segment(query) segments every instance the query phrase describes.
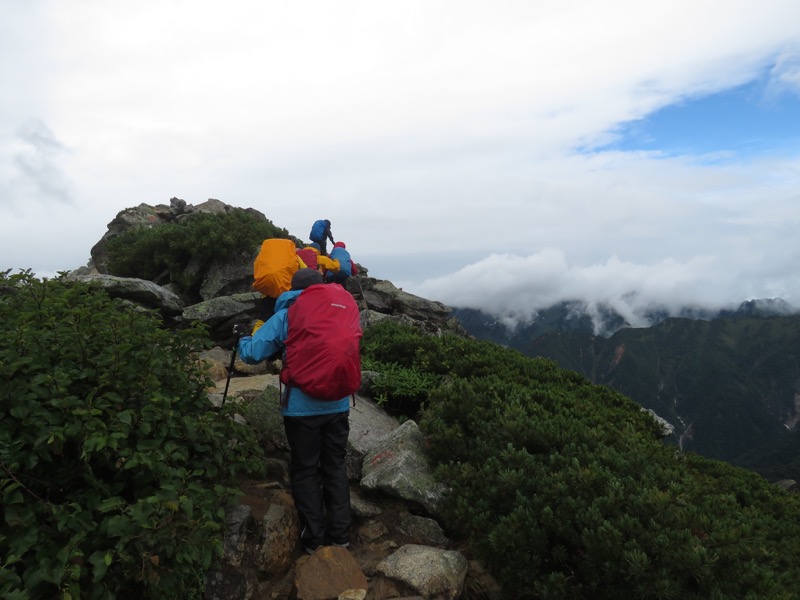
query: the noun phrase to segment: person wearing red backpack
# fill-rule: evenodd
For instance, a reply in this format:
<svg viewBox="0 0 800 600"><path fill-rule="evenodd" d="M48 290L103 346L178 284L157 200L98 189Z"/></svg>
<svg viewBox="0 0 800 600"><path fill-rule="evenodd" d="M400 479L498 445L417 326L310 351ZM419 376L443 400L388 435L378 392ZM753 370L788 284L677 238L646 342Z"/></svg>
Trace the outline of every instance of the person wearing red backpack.
<svg viewBox="0 0 800 600"><path fill-rule="evenodd" d="M293 276L291 290L279 295L275 314L252 335L244 335L238 342L238 352L242 360L251 364L283 355L281 411L291 452L291 488L301 525L301 542L309 554L324 545L348 546L351 526L349 483L345 459L349 428L350 399L361 384L359 344L361 333L358 309L351 295L339 286L322 285L323 277L317 270L301 269Z"/></svg>
<svg viewBox="0 0 800 600"><path fill-rule="evenodd" d="M337 273L340 269L340 263L331 257L322 255L318 244L313 242L300 249L296 250L296 254L303 262L306 267L320 271L325 278L328 273Z"/></svg>

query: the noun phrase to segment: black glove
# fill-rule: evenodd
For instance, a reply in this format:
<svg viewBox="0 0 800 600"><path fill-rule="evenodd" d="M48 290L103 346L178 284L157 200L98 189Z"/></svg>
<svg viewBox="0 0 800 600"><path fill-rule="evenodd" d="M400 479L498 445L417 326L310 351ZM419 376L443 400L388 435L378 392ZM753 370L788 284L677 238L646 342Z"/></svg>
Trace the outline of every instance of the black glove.
<svg viewBox="0 0 800 600"><path fill-rule="evenodd" d="M250 335L250 328L246 324L242 323L238 323L233 326L233 336L236 343L243 337Z"/></svg>

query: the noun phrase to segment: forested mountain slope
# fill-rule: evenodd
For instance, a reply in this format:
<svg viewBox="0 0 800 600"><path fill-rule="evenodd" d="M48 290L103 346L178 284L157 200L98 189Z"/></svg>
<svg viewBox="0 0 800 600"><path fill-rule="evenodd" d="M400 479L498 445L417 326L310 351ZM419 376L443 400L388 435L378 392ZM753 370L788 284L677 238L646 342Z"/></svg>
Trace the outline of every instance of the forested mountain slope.
<svg viewBox="0 0 800 600"><path fill-rule="evenodd" d="M771 478L800 478L800 465L797 436L792 433L800 417L800 315L782 317L739 317L710 320L668 319L652 327L620 330L608 339L580 332L550 333L515 345L526 354L551 358L563 367L581 373L593 382L610 386L670 421L676 428L676 441L682 449L752 468Z"/></svg>

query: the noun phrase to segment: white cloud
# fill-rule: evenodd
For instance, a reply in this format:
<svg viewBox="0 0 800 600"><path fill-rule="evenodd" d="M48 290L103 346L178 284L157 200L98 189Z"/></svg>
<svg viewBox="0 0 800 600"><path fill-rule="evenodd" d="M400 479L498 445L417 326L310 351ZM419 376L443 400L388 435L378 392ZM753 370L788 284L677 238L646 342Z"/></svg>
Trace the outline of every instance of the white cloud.
<svg viewBox="0 0 800 600"><path fill-rule="evenodd" d="M800 96L800 57L796 52L782 54L778 57L773 68L771 69L768 91L769 96L779 95L783 92L789 92Z"/></svg>
<svg viewBox="0 0 800 600"><path fill-rule="evenodd" d="M722 257L695 257L683 263L670 258L650 264L640 264L624 261L613 255L604 263L585 266L570 265L561 250L547 248L533 255L492 255L447 276L428 280L411 290L425 297L437 298L449 305L478 309L495 316L511 328L533 321L540 311L564 301L582 301L589 314L599 315L602 306L611 307L633 326L649 325L648 315L656 310L675 316L687 308L714 310L733 307L740 301L762 296L735 296L741 271ZM795 278L793 291L797 293L800 278ZM598 316L596 323L599 332L603 319Z"/></svg>
<svg viewBox="0 0 800 600"><path fill-rule="evenodd" d="M394 270L369 274L390 279L407 278L406 286L458 298L469 291L463 271L475 268L480 275L502 256L518 256L538 282L533 290L544 298L570 293L622 298L637 281L676 303L681 295L706 301L778 292L800 301L794 270L798 257L796 203L800 175L796 155L744 161L736 157L665 157L653 154L590 151L613 138L621 125L674 102L744 84L771 67L773 85L796 86L800 33L800 4L792 0L732 1L722 11L717 1L539 3L518 1L306 2L174 0L86 2L44 1L33 3L5 3L0 33L0 60L0 163L0 262L30 260L29 266L50 271L82 265L118 210L141 203L166 203L174 195L196 205L209 197L260 210L278 225L303 238L314 219L326 217L360 262L391 265ZM29 122L44 123L67 152L45 144L37 153L20 154L19 129ZM51 205L59 190L68 192L74 204L44 217L31 206ZM518 282L502 279L488 295L497 307ZM18 190L23 164L30 168L24 203L7 201ZM457 271L449 278L420 282L444 271ZM68 231L71 247L56 243ZM662 276L674 286L658 289Z"/></svg>
<svg viewBox="0 0 800 600"><path fill-rule="evenodd" d="M18 144L13 156L13 172L10 182L10 187L17 188L16 193L12 193L10 199L32 196L64 202L72 202L69 186L59 164L60 155L68 151L56 138L47 125L37 120L31 120L24 124L17 133Z"/></svg>

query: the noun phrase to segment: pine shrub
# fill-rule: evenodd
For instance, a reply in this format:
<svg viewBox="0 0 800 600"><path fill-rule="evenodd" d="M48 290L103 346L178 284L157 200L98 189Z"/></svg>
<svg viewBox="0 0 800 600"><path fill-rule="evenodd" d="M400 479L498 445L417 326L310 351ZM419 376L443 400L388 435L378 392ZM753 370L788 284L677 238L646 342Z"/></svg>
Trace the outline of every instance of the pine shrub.
<svg viewBox="0 0 800 600"><path fill-rule="evenodd" d="M235 208L223 214L198 213L188 215L184 218L153 227L143 226L131 229L110 239L108 243L109 271L117 276L156 280L164 274L168 274L169 280L178 284L189 294L196 294L210 265L220 257L226 258L239 253L253 256L264 239L276 237L289 238L288 231L275 226L271 221L258 218L246 210Z"/></svg>
<svg viewBox="0 0 800 600"><path fill-rule="evenodd" d="M450 336L432 337L396 324L383 322L364 331L366 355L440 377L427 394L421 428L427 433L437 474L451 490L444 517L451 534L464 537L473 551L482 557L512 598L557 599L712 599L794 599L800 575L800 500L751 472L677 451L658 440L656 424L630 399L542 359L533 359L493 344Z"/></svg>
<svg viewBox="0 0 800 600"><path fill-rule="evenodd" d="M230 405L220 412L210 406L205 390L211 382L194 357L205 341L201 331L193 329L176 332L160 329L158 317L127 309L110 300L101 289L58 279L40 281L27 272L9 276L0 272L0 478L3 517L0 526L0 596L6 599L71 598L188 598L201 596L203 575L221 546L221 526L225 506L236 493L236 478L259 468L258 451L251 432L233 421Z"/></svg>

